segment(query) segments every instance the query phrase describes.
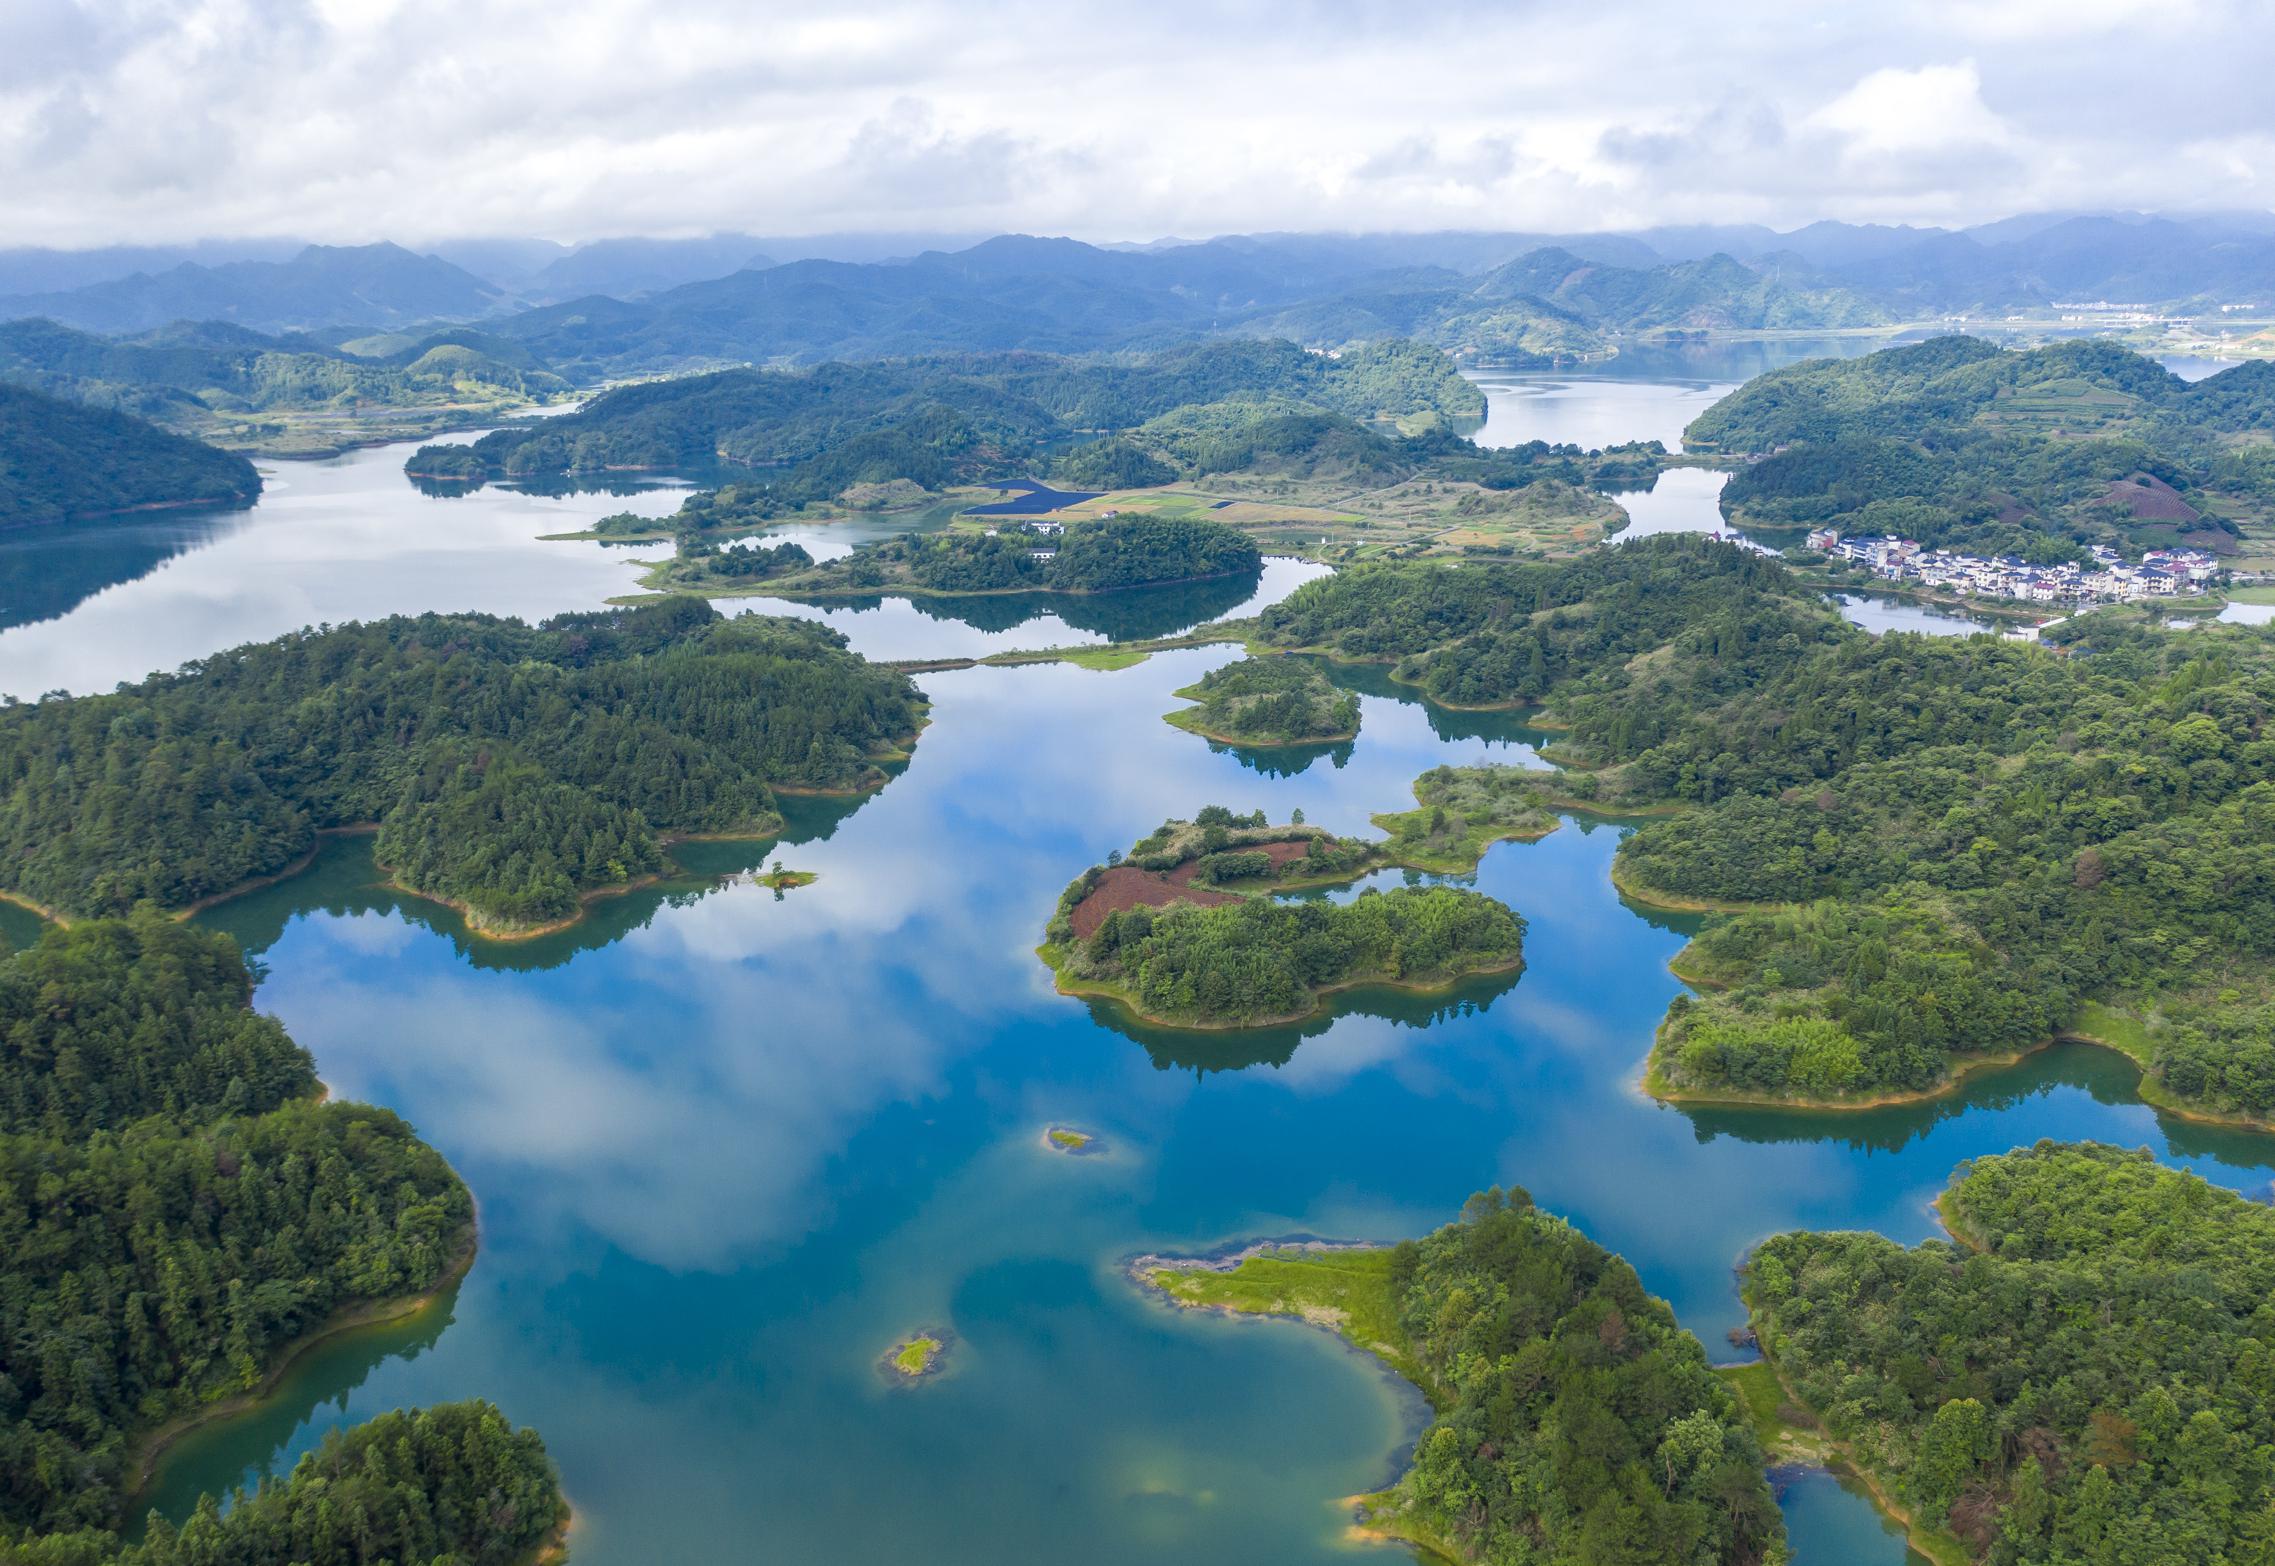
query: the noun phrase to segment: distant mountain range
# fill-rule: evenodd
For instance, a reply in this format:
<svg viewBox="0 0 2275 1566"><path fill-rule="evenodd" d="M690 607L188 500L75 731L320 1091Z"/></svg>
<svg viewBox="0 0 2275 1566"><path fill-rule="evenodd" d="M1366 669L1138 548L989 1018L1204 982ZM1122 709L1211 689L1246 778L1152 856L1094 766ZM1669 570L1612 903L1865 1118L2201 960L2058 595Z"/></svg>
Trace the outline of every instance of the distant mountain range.
<svg viewBox="0 0 2275 1566"><path fill-rule="evenodd" d="M1285 335L1321 347L1391 335L1420 337L1469 357L1521 362L1602 352L1616 339L1672 331L1865 326L1960 312L2008 312L2081 299L2164 305L2275 304L2275 214L2219 216L2046 215L1957 230L1821 222L1787 232L1746 225L1657 228L1622 234L1234 235L1197 243L1095 246L1064 239L904 235L771 239L740 233L685 239L608 239L577 247L514 239L460 241L425 256L395 245L226 248L0 252L0 320L35 316L106 335L146 333L180 320L222 322L268 333L305 333L330 344L469 321L532 356L532 365L581 379L740 362L781 363L999 349L1075 352L1139 349L1203 335Z"/></svg>

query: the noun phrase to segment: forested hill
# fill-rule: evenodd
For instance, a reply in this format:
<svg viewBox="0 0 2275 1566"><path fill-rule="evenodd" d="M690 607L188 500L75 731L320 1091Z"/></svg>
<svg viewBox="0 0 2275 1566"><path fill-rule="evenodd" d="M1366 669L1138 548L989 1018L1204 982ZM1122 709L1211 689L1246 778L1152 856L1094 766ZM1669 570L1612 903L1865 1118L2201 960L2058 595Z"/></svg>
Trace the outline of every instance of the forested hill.
<svg viewBox="0 0 2275 1566"><path fill-rule="evenodd" d="M1762 1344L1790 1386L1881 1488L1966 1558L2009 1566L2063 1566L2076 1562L2243 1562L2266 1558L2275 1493L2275 1414L2269 1402L2269 1291L2275 1284L2275 1217L2265 1205L2157 1163L2147 1151L2047 1144L1961 1166L1940 1207L1959 1243L1936 1240L1910 1250L1870 1233L1786 1234L1766 1241L1748 1262L1745 1291Z"/></svg>
<svg viewBox="0 0 2275 1566"><path fill-rule="evenodd" d="M483 474L498 478L605 468L689 468L724 463L785 471L770 482L792 500L828 498L857 483L907 479L928 488L997 475L1033 461L1044 443L1081 432L1130 428L1179 406L1242 394L1282 397L1306 407L1363 419L1412 417L1471 418L1483 415L1483 397L1439 351L1411 343L1380 342L1331 358L1282 342L1222 341L1172 349L1128 363L1022 354L827 364L801 371L738 370L618 388L571 415L489 434L471 448Z"/></svg>
<svg viewBox="0 0 2275 1566"><path fill-rule="evenodd" d="M2265 845L2275 837L2275 634L2249 627L2165 628L2118 610L2072 620L2056 651L1976 638L1870 637L1845 623L1773 559L1705 540L1653 537L1560 565L1374 566L1309 584L1261 616L1262 641L1385 661L1434 696L1466 704L1545 705L1564 729L1555 754L1588 768L1570 781L1603 800L1681 807L1624 840L1616 863L1624 886L1681 903L1763 905L1710 923L1682 958L1682 970L1713 987L1677 1001L1654 1054L1654 1087L1679 1097L1835 1100L1937 1092L1967 1062L2031 1049L2070 1029L2124 1041L2153 1075L2149 1089L2213 1113L2275 1119L2275 896Z"/></svg>
<svg viewBox="0 0 2275 1566"><path fill-rule="evenodd" d="M2111 544L2128 550L2183 544L2226 552L2237 547L2237 519L2275 516L2275 446L2261 437L2275 428L2275 365L2243 364L2191 385L2145 357L2104 341L2076 341L2028 351L2004 351L1977 339L1951 336L1847 360L1810 360L1756 377L1694 420L1684 439L1693 450L1752 456L1723 492L1724 513L1755 528L1833 526L1852 534L1895 533L1928 543L2049 559L2074 556L2082 544Z"/></svg>
<svg viewBox="0 0 2275 1566"><path fill-rule="evenodd" d="M762 833L776 826L774 787L853 791L882 783L876 762L899 755L921 724L921 700L910 681L847 652L839 634L803 621L722 618L699 599L671 599L642 609L561 616L535 627L488 616L419 616L308 632L223 653L116 693L0 707L0 886L70 915L119 912L146 898L176 908L285 869L308 853L319 829L378 822L377 856L405 887L463 905L478 926L520 928L574 916L581 893L657 870L670 833Z"/></svg>
<svg viewBox="0 0 2275 1566"><path fill-rule="evenodd" d="M259 494L261 479L248 461L122 413L85 406L0 381L0 526L73 520L163 506L247 504Z"/></svg>
<svg viewBox="0 0 2275 1566"><path fill-rule="evenodd" d="M498 404L565 391L569 384L517 344L462 328L415 337L356 339L356 353L304 336L269 336L223 322L179 323L124 339L108 338L33 318L0 324L0 379L86 404L134 414L181 433L224 439L257 426L260 414L316 410L341 413Z"/></svg>
<svg viewBox="0 0 2275 1566"><path fill-rule="evenodd" d="M197 1566L201 1563L338 1566L367 1559L522 1560L558 1526L564 1507L542 1444L478 1403L391 1415L338 1437L223 1518L210 1498L179 1532L165 1525L121 1557L116 1539L142 1438L155 1428L256 1388L293 1345L347 1307L427 1293L464 1266L474 1239L471 1196L440 1156L387 1110L318 1101L310 1058L273 1021L249 1010L250 975L231 940L144 909L128 921L97 920L50 930L35 948L0 960L0 1559L52 1566Z"/></svg>

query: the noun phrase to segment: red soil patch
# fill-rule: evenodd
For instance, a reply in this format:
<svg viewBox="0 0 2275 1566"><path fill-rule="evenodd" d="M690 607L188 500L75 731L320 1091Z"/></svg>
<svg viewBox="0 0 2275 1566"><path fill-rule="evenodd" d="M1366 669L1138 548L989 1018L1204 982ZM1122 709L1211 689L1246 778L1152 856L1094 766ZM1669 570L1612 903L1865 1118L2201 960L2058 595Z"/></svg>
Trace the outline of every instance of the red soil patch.
<svg viewBox="0 0 2275 1566"><path fill-rule="evenodd" d="M2113 482L2107 488L2104 500L2125 509L2135 521L2159 521L2192 522L2200 515L2170 486L2150 475L2144 475L2133 480Z"/></svg>
<svg viewBox="0 0 2275 1566"><path fill-rule="evenodd" d="M1227 846L1227 852L1263 852L1275 867L1308 856L1311 838L1260 844L1239 844ZM1188 886L1198 871L1200 860L1196 858L1185 862L1165 874L1167 881L1179 886Z"/></svg>
<svg viewBox="0 0 2275 1566"><path fill-rule="evenodd" d="M1070 918L1076 936L1085 940L1094 935L1110 913L1140 906L1161 907L1179 903L1207 905L1239 901L1237 895L1200 889L1177 883L1162 875L1135 866L1125 865L1107 869L1087 896L1071 911ZM1191 864L1178 869L1188 871Z"/></svg>

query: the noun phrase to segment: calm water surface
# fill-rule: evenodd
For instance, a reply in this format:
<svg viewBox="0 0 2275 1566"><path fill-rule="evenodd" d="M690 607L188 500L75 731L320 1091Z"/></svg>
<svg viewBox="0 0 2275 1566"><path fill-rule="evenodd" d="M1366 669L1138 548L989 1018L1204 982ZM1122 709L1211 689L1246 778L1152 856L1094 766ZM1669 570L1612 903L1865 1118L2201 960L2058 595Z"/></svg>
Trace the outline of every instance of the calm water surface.
<svg viewBox="0 0 2275 1566"><path fill-rule="evenodd" d="M1936 1232L1928 1204L1958 1160L2057 1135L2135 1144L2256 1197L2268 1193L2275 1142L2167 1121L2135 1102L2129 1065L2084 1047L2047 1051L1938 1105L1836 1116L1668 1109L1634 1086L1690 922L1626 905L1606 879L1620 827L1575 821L1539 844L1495 847L1472 881L1528 917L1527 969L1429 1002L1361 992L1317 1024L1231 1036L1155 1031L1054 991L1031 949L1066 879L1162 820L1216 801L1361 832L1439 761L1530 760L1534 735L1507 717L1433 710L1371 670L1334 671L1363 697L1361 737L1329 751L1235 751L1168 727L1172 690L1234 655L1211 647L1104 674L1056 665L922 675L935 718L904 773L865 801L800 804L783 843L690 848L685 879L599 904L577 929L533 943L476 942L448 912L376 888L365 839L335 842L308 875L212 910L266 965L259 998L309 1046L333 1091L397 1107L454 1161L480 1199L484 1248L465 1284L422 1317L317 1349L268 1408L178 1446L151 1497L165 1511L287 1465L330 1428L404 1404L483 1395L543 1431L581 1516L576 1558L590 1566L727 1559L1011 1562L1079 1552L1100 1562L1348 1562L1335 1497L1381 1484L1398 1469L1423 1413L1411 1391L1315 1330L1178 1315L1139 1296L1117 1273L1128 1254L1287 1234L1393 1238L1436 1226L1482 1185L1516 1182L1629 1258L1716 1354L1741 1318L1730 1269L1755 1239L1791 1226L1869 1227L1910 1242ZM628 503L622 496L420 498L399 480L400 451L282 470L262 506L61 614L0 633L6 689L89 688L316 619L459 606L538 614L591 605L629 585L622 560L597 546L534 542ZM1046 628L1011 601L833 606L826 617L888 657L1113 635L1209 609L1165 598L1122 613L1085 603ZM1897 1564L1905 1552L1860 1496L1823 1474L1778 1474L1801 1562ZM913 1390L886 1385L878 1355L920 1325L957 1335L948 1374ZM822 879L787 896L717 877L777 857ZM1102 1155L1069 1160L1039 1143L1052 1122L1097 1132ZM1256 598L1291 589L1302 568L1274 564Z"/></svg>
<svg viewBox="0 0 2275 1566"><path fill-rule="evenodd" d="M1618 828L1575 822L1541 843L1493 849L1474 880L1529 918L1528 970L1429 1004L1361 994L1328 1023L1229 1037L1146 1029L1053 991L1030 949L1066 878L1164 818L1215 800L1357 831L1438 760L1529 759L1528 734L1507 719L1439 713L1365 680L1360 739L1307 765L1215 747L1160 722L1174 690L1232 653L1203 648L1108 675L1059 666L924 675L935 718L907 771L872 799L800 820L783 846L748 849L821 874L805 891L687 885L608 903L592 927L526 946L471 949L449 916L372 890L362 843L342 842L315 874L214 911L268 966L260 999L312 1047L334 1091L398 1107L447 1153L482 1200L483 1256L445 1312L313 1361L268 1417L220 1428L180 1448L153 1498L167 1511L288 1462L328 1427L400 1404L482 1394L544 1430L584 1518L580 1560L1034 1559L1074 1538L1099 1561L1342 1560L1331 1498L1378 1484L1396 1468L1419 1413L1410 1396L1320 1332L1174 1315L1138 1296L1116 1274L1129 1253L1289 1233L1392 1238L1442 1223L1474 1188L1512 1181L1626 1255L1713 1347L1741 1320L1730 1269L1753 1240L1789 1226L1870 1227L1909 1241L1935 1232L1928 1203L1958 1160L2057 1135L2143 1144L2240 1190L2267 1189L2268 1143L2166 1122L2132 1101L2130 1067L2096 1050L2052 1051L1939 1105L1832 1117L1757 1111L1684 1113L1645 1101L1634 1084L1687 924L1624 905L1606 879ZM1854 1541L1888 1542L1859 1500L1808 1482L1794 1521L1812 1560L1855 1560ZM932 1324L958 1335L950 1373L914 1391L885 1386L874 1362L899 1335ZM1038 1145L1045 1124L1098 1132L1103 1156L1069 1160Z"/></svg>

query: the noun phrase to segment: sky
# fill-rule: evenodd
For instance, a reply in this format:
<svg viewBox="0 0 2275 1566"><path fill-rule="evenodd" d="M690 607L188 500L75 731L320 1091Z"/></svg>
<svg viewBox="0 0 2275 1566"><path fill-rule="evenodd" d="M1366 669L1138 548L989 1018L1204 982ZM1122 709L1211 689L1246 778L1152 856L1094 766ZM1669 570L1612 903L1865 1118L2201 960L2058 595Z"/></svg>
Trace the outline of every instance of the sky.
<svg viewBox="0 0 2275 1566"><path fill-rule="evenodd" d="M1881 221L1958 225L2024 212L2097 208L2263 210L2275 206L2275 120L2264 109L2275 72L2275 11L2262 0L1718 0L1272 0L1268 3L855 0L803 5L704 0L0 0L0 247L262 236L418 243L470 236L934 231L1063 233L1098 241L1270 230L1600 230L1695 222Z"/></svg>

